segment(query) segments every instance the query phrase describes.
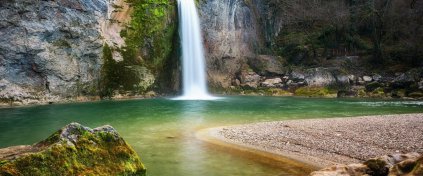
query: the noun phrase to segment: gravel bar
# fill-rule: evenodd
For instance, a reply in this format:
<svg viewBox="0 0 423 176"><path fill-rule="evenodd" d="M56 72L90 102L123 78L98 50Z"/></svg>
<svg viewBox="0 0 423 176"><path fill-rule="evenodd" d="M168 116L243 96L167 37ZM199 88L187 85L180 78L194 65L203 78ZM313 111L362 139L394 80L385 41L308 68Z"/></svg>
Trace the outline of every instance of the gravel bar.
<svg viewBox="0 0 423 176"><path fill-rule="evenodd" d="M386 115L355 117L341 118L311 119L268 122L208 129L207 135L211 138L239 146L266 152L286 157L317 167L325 167L337 163L345 164L361 162L370 158L396 153L403 153L414 152L423 153L423 114L399 114L397 115Z"/></svg>

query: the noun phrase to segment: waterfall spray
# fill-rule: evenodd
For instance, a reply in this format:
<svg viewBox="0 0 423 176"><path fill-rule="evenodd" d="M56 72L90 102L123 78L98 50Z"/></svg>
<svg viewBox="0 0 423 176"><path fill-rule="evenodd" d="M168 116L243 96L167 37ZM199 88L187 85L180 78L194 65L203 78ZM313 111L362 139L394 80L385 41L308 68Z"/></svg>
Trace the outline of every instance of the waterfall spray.
<svg viewBox="0 0 423 176"><path fill-rule="evenodd" d="M210 95L209 95L207 90L206 71L205 62L202 39L200 31L200 22L194 0L178 0L179 15L180 23L180 33L182 49L182 62L183 94L181 97L175 98L181 100L196 100L215 99Z"/></svg>

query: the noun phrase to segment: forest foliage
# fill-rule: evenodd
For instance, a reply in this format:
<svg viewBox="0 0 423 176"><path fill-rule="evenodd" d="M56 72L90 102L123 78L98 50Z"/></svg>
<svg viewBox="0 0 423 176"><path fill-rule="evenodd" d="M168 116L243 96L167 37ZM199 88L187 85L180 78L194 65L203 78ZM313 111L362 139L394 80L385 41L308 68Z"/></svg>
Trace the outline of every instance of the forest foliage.
<svg viewBox="0 0 423 176"><path fill-rule="evenodd" d="M284 25L278 35L271 44L273 51L283 56L287 57L290 62L296 64L316 64L322 59L330 59L345 56L360 56L367 59L372 65L395 64L400 64L406 67L410 67L422 65L423 61L423 1L413 0L266 0L272 12L276 15L283 15Z"/></svg>

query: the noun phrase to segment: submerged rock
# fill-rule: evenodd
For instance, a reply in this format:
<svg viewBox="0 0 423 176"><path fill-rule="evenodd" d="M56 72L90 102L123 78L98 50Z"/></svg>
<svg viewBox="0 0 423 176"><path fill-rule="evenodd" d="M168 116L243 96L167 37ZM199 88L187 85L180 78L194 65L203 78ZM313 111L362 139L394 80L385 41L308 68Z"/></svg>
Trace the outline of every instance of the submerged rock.
<svg viewBox="0 0 423 176"><path fill-rule="evenodd" d="M76 123L71 123L44 140L31 146L17 146L0 149L0 175L134 175L145 175L146 170L135 151L129 146L113 127L107 125L93 129L88 128Z"/></svg>
<svg viewBox="0 0 423 176"><path fill-rule="evenodd" d="M370 159L361 164L340 165L336 165L311 173L310 176L333 176L337 175L350 176L359 176L363 175L380 176L394 176L405 175L416 176L423 175L423 155L416 153L410 153L406 154L399 154L387 155L380 157Z"/></svg>

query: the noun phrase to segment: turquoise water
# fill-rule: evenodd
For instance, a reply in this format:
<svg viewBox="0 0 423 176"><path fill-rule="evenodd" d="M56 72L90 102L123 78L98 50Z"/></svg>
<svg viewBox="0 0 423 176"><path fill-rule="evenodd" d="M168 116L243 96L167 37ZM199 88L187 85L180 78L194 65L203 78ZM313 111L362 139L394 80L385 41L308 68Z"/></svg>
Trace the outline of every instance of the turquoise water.
<svg viewBox="0 0 423 176"><path fill-rule="evenodd" d="M155 99L116 101L104 101L88 103L63 104L5 109L0 109L0 148L15 145L32 144L45 138L58 129L71 122L77 122L90 127L94 127L109 124L116 128L120 133L140 155L148 170L148 176L209 175L293 175L280 168L276 168L217 149L193 137L196 131L203 128L234 124L291 119L340 117L367 115L405 113L412 113L423 112L423 101L393 101L350 99L315 99L291 97L258 97L242 96L240 97L226 97L213 101L177 101L163 98Z"/></svg>

